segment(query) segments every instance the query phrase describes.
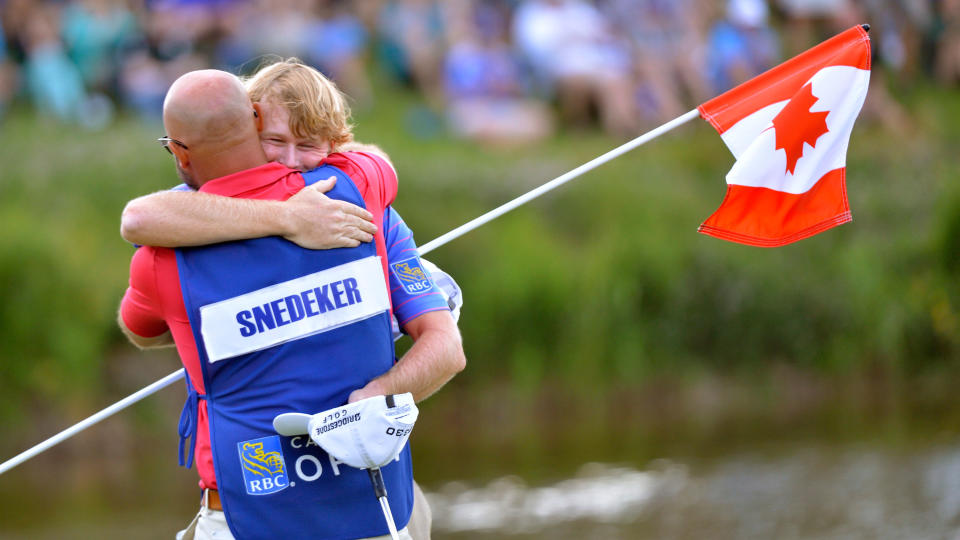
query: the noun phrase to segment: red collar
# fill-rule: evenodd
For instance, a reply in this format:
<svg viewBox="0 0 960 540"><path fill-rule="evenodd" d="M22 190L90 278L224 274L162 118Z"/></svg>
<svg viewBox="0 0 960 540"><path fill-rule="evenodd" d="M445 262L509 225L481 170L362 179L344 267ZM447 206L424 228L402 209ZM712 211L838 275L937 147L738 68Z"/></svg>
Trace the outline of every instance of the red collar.
<svg viewBox="0 0 960 540"><path fill-rule="evenodd" d="M211 180L205 183L198 191L231 197L235 197L239 195L274 183L286 176L297 172L278 163L272 162L263 165Z"/></svg>

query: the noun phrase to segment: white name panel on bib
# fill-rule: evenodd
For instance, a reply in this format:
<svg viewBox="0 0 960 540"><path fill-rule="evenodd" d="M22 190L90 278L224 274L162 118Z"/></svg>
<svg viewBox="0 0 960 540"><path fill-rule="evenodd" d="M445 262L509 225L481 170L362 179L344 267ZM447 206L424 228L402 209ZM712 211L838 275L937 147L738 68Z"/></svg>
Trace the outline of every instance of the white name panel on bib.
<svg viewBox="0 0 960 540"><path fill-rule="evenodd" d="M201 331L209 361L214 362L259 350L333 329L368 318L389 309L389 297L379 256L373 256L284 282L205 306L200 307Z"/></svg>

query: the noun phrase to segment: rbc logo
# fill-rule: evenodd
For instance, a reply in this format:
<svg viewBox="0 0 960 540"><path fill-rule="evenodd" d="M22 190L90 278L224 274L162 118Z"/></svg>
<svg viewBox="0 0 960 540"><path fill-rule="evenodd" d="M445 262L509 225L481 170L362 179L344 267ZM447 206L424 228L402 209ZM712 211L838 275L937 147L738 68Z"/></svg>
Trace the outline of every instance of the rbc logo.
<svg viewBox="0 0 960 540"><path fill-rule="evenodd" d="M428 275L421 265L419 258L414 257L406 260L391 264L392 270L408 294L414 294L429 291L433 285Z"/></svg>
<svg viewBox="0 0 960 540"><path fill-rule="evenodd" d="M246 491L251 495L264 495L278 492L288 487L287 474L279 436L275 435L237 443L238 447Z"/></svg>

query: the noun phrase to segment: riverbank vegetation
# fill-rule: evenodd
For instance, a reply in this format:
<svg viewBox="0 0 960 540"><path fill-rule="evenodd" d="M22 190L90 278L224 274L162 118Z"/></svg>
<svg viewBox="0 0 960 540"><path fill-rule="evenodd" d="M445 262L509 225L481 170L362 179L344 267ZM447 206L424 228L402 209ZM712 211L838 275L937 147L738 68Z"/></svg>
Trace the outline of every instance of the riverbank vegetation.
<svg viewBox="0 0 960 540"><path fill-rule="evenodd" d="M666 378L681 379L710 374L750 381L786 371L847 380L878 373L893 381L960 372L960 171L958 159L960 103L954 91L919 88L904 96L911 125L891 127L861 119L854 131L848 156L847 184L854 222L778 250L745 247L698 235L695 229L723 200L724 175L734 161L711 128L702 122L689 124L437 250L427 257L456 277L465 295L461 326L470 365L444 392L480 392L489 384L523 397L548 383L587 397ZM125 117L103 132L84 132L49 123L31 113L13 111L0 130L0 359L0 420L12 428L26 421L28 410L58 411L57 418L80 418L105 405L102 395L126 395L150 380L117 378L116 363L140 363L145 373L157 373L148 363L164 358L163 375L177 366L168 356L135 354L115 327L116 307L125 288L131 247L119 237L119 215L127 199L177 183L169 156L154 143L163 128ZM402 181L396 206L416 232L421 244L624 142L594 133L567 132L548 141L521 147L482 147L443 135L413 138L404 130L414 98L398 93L357 117L358 139L377 143L391 154Z"/></svg>

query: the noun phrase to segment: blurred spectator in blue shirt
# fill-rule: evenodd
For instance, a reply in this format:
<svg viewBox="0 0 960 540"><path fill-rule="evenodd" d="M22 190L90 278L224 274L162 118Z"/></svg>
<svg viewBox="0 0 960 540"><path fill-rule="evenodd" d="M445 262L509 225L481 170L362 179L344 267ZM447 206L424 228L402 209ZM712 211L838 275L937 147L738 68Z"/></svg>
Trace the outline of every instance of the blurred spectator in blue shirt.
<svg viewBox="0 0 960 540"><path fill-rule="evenodd" d="M48 114L62 121L80 121L82 107L86 96L81 73L67 55L60 37L59 14L53 7L42 6L37 8L28 21L24 40L26 56L24 66L26 88L31 99L42 114Z"/></svg>
<svg viewBox="0 0 960 540"><path fill-rule="evenodd" d="M368 32L351 8L351 3L346 0L319 0L317 16L312 22L305 57L307 63L313 65L334 81L361 107L369 105L373 99L371 86L365 68L366 52L369 40Z"/></svg>
<svg viewBox="0 0 960 540"><path fill-rule="evenodd" d="M372 102L372 91L366 74L365 57L369 39L367 30L354 12L352 4L345 0L261 0L255 3L238 3L221 10L219 18L219 33L214 52L218 66L229 71L249 71L265 58L300 58L307 64L315 67L333 80L361 106Z"/></svg>
<svg viewBox="0 0 960 540"><path fill-rule="evenodd" d="M64 9L62 17L62 33L68 54L78 68L88 89L94 89L105 92L113 92L116 87L117 67L126 47L138 40L139 30L135 18L122 0L80 0L71 3Z"/></svg>
<svg viewBox="0 0 960 540"><path fill-rule="evenodd" d="M379 52L381 61L390 73L400 80L411 84L420 91L431 104L442 103L443 94L440 76L440 68L446 45L446 15L443 4L434 0L388 0L381 9L378 22Z"/></svg>
<svg viewBox="0 0 960 540"><path fill-rule="evenodd" d="M119 92L124 104L148 121L159 122L162 111L162 103L166 90L175 79L187 71L210 67L210 57L215 47L215 37L219 30L219 20L225 11L240 2L230 0L154 0L146 2L146 9L142 17L142 32L136 45L130 47L120 61Z"/></svg>
<svg viewBox="0 0 960 540"><path fill-rule="evenodd" d="M16 73L12 64L8 59L6 48L6 38L3 31L2 17L0 20L0 121L4 117L10 100L12 99L16 85Z"/></svg>
<svg viewBox="0 0 960 540"><path fill-rule="evenodd" d="M768 24L768 7L764 0L729 0L727 4L726 17L716 22L709 31L707 45L706 70L714 93L719 94L773 67L779 59L779 40Z"/></svg>
<svg viewBox="0 0 960 540"><path fill-rule="evenodd" d="M452 43L444 59L443 74L448 120L452 132L459 136L490 142L513 142L534 140L552 133L552 118L544 102L529 97L529 88L520 64L506 40L507 14L498 10L496 5L486 2L461 2L451 17L450 32Z"/></svg>
<svg viewBox="0 0 960 540"><path fill-rule="evenodd" d="M498 12L486 4L463 2L453 21L450 33L452 42L449 47L444 62L444 84L447 96L456 98L482 96L512 96L522 94L523 78L520 66L505 38L506 21L502 19L492 21Z"/></svg>

